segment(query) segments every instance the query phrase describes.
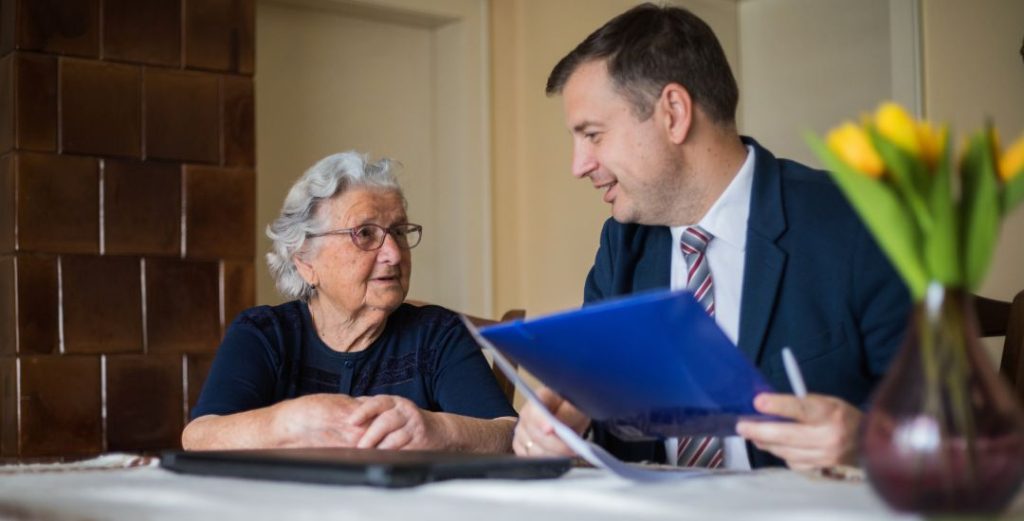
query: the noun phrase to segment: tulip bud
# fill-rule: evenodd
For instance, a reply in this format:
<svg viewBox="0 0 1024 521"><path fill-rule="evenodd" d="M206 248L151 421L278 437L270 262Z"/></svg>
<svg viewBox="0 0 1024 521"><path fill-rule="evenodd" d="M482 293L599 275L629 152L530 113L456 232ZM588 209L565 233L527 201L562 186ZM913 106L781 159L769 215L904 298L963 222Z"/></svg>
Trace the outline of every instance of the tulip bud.
<svg viewBox="0 0 1024 521"><path fill-rule="evenodd" d="M1013 143L1010 146L1000 158L998 166L1000 176L1005 182L1021 174L1024 169L1024 134Z"/></svg>
<svg viewBox="0 0 1024 521"><path fill-rule="evenodd" d="M945 144L948 131L948 128L944 126L937 129L926 121L922 121L917 126L918 141L920 144L922 156L929 168L935 168L940 158L945 151Z"/></svg>
<svg viewBox="0 0 1024 521"><path fill-rule="evenodd" d="M919 141L918 129L912 117L898 104L891 102L886 102L879 106L875 115L875 125L879 133L904 151L918 158L922 157L921 145Z"/></svg>
<svg viewBox="0 0 1024 521"><path fill-rule="evenodd" d="M885 169L882 159L874 148L866 131L853 123L848 122L830 131L826 139L827 147L844 162L859 171L873 178L877 178L881 176Z"/></svg>

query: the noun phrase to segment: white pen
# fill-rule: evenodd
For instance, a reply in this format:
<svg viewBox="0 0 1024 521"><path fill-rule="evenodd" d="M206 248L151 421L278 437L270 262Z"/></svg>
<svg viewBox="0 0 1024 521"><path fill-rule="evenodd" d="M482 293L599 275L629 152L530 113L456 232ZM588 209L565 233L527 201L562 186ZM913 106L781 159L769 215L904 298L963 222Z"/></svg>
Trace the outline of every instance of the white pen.
<svg viewBox="0 0 1024 521"><path fill-rule="evenodd" d="M796 360L789 347L784 347L782 351L782 357L785 370L789 381L793 391L794 395L801 399L807 396L807 392L804 380L800 369Z"/></svg>

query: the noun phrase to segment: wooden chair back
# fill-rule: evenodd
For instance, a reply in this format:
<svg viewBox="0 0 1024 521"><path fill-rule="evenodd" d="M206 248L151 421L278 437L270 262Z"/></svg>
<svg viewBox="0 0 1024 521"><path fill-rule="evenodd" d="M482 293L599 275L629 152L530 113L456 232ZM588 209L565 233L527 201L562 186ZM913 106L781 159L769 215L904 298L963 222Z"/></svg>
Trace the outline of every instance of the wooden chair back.
<svg viewBox="0 0 1024 521"><path fill-rule="evenodd" d="M525 309L512 309L507 311L497 320L488 319L467 315L465 316L476 326L481 327L485 326L513 320L519 320L525 318ZM494 375L500 387L505 394L510 403L514 403L515 389L514 385L497 366L492 360L491 364Z"/></svg>
<svg viewBox="0 0 1024 521"><path fill-rule="evenodd" d="M975 304L981 335L985 337L1000 336L1005 336L1003 352L1001 357L1000 372L1004 375L1014 388L1021 402L1024 403L1024 291L1020 291L1011 302L1007 302L981 297L975 297Z"/></svg>

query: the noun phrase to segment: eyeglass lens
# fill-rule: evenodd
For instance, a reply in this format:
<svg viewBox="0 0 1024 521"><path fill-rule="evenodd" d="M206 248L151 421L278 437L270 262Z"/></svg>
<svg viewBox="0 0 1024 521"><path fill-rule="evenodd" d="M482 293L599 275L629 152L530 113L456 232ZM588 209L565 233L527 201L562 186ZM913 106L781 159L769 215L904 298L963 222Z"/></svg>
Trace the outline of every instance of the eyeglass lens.
<svg viewBox="0 0 1024 521"><path fill-rule="evenodd" d="M411 224L397 225L387 229L375 224L366 224L354 229L352 233L352 237L356 246L364 250L372 250L382 247L387 233L391 234L398 246L404 249L410 249L419 243L421 233L419 227Z"/></svg>

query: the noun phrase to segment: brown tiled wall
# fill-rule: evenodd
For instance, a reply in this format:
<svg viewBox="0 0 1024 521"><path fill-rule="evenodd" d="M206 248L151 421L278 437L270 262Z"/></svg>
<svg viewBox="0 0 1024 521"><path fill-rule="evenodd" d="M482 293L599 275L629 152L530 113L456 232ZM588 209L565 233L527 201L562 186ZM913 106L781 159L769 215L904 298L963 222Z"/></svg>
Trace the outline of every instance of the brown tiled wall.
<svg viewBox="0 0 1024 521"><path fill-rule="evenodd" d="M107 450L151 450L178 446L180 433L206 375L226 322L254 302L254 229L255 181L253 64L254 0L0 0L0 459L83 456Z"/></svg>

